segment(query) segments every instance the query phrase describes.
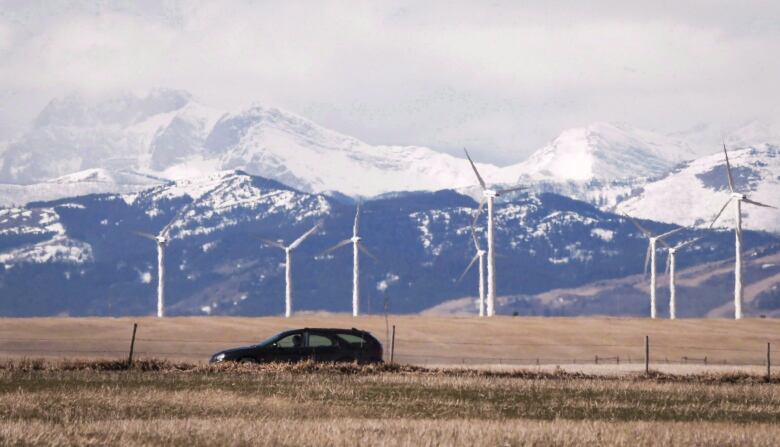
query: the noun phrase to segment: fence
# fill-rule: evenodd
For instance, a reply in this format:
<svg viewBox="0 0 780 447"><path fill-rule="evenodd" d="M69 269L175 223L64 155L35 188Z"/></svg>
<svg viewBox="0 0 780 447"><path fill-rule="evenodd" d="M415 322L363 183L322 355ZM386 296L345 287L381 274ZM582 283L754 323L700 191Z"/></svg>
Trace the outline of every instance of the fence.
<svg viewBox="0 0 780 447"><path fill-rule="evenodd" d="M754 346L730 347L666 343L652 343L649 336L635 344L607 343L559 343L519 342L509 336L491 341L479 341L451 339L414 339L398 335L393 327L392 338L385 341L385 361L423 365L463 365L514 366L518 367L556 365L592 365L609 366L644 365L645 370L662 365L740 366L766 366L766 374L771 374L771 343L754 343ZM12 337L0 338L0 356L77 358L126 357L131 364L134 358L145 357L168 358L173 360L204 361L213 353L226 348L254 343L258 340L240 339L200 339L165 337L146 337L135 323L124 338L93 337L71 338L34 338Z"/></svg>

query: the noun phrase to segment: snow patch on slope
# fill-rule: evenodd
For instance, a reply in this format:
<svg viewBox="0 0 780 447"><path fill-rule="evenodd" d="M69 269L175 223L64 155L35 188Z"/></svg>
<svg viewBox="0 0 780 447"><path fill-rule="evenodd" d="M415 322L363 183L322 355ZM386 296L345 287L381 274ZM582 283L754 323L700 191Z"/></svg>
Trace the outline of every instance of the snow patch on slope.
<svg viewBox="0 0 780 447"><path fill-rule="evenodd" d="M702 227L708 226L712 219L729 197L724 156L721 152L692 161L682 168L659 180L646 185L642 193L618 205L617 210L637 217L687 226L692 225ZM766 144L748 148L728 151L737 190L760 202L780 207L780 146ZM745 203L742 208L743 214L743 228L780 233L780 213L777 209L756 207ZM723 214L717 223L718 227L733 228L735 221L735 213L733 203Z"/></svg>

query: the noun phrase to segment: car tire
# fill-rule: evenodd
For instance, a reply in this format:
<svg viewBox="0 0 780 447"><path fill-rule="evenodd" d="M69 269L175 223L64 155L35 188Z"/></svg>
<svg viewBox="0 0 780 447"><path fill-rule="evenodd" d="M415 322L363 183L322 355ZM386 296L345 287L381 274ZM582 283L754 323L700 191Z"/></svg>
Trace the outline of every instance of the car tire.
<svg viewBox="0 0 780 447"><path fill-rule="evenodd" d="M257 363L255 359L248 357L244 357L239 360L239 363L247 364L248 363Z"/></svg>

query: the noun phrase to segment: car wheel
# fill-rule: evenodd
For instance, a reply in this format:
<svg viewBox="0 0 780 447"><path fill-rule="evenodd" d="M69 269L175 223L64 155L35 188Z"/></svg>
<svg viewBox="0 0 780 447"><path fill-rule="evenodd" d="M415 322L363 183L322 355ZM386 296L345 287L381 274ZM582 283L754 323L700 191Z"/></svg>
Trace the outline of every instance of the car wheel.
<svg viewBox="0 0 780 447"><path fill-rule="evenodd" d="M257 363L255 359L248 357L244 357L239 360L240 363L245 363L243 364L252 363Z"/></svg>

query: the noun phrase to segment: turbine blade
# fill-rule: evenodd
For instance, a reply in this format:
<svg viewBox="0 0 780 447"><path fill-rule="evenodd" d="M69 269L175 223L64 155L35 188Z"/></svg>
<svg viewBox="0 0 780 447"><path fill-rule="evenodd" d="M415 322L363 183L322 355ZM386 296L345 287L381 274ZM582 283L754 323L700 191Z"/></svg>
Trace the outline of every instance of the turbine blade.
<svg viewBox="0 0 780 447"><path fill-rule="evenodd" d="M735 192L734 185L733 177L732 176L730 164L725 144L725 142L723 142L723 147L725 158L727 170L728 182L731 193Z"/></svg>
<svg viewBox="0 0 780 447"><path fill-rule="evenodd" d="M666 265L664 274L666 275L669 273L671 260L672 257L671 252L668 252L667 254Z"/></svg>
<svg viewBox="0 0 780 447"><path fill-rule="evenodd" d="M357 238L359 230L360 212L361 205L359 201L356 208L356 212L354 220L353 229L353 236Z"/></svg>
<svg viewBox="0 0 780 447"><path fill-rule="evenodd" d="M623 216L625 217L631 221L643 234L648 237L652 237L652 233L641 225L632 217L626 214Z"/></svg>
<svg viewBox="0 0 780 447"><path fill-rule="evenodd" d="M480 245L477 238L474 226L473 225L470 227L470 231L475 248L478 251L482 250L481 249Z"/></svg>
<svg viewBox="0 0 780 447"><path fill-rule="evenodd" d="M133 231L131 232L138 236L139 236L152 240L156 241L157 239L157 237L149 233L138 231Z"/></svg>
<svg viewBox="0 0 780 447"><path fill-rule="evenodd" d="M750 199L748 198L744 198L743 201L744 202L758 206L770 208L777 209L776 207L758 202Z"/></svg>
<svg viewBox="0 0 780 447"><path fill-rule="evenodd" d="M456 282L457 283L459 283L473 266L479 258L479 254L478 254L473 257L471 261L460 276Z"/></svg>
<svg viewBox="0 0 780 447"><path fill-rule="evenodd" d="M711 229L726 208L730 203L732 199L730 197L715 216L708 228Z"/></svg>
<svg viewBox="0 0 780 447"><path fill-rule="evenodd" d="M485 202L486 204L486 197L483 196L483 197L480 202L478 207L475 212L474 217L473 217L471 226L474 227L479 216L484 208Z"/></svg>
<svg viewBox="0 0 780 447"><path fill-rule="evenodd" d="M261 241L267 245L282 249L286 249L286 247L282 244L276 241L271 240L267 239L261 239Z"/></svg>
<svg viewBox="0 0 780 447"><path fill-rule="evenodd" d="M464 151L468 159L482 189L487 189L486 184L480 175L478 171L467 150L464 147Z"/></svg>
<svg viewBox="0 0 780 447"><path fill-rule="evenodd" d="M376 262L379 263L380 261L378 257L377 257L373 254L360 243L358 243L358 246L359 250L371 258Z"/></svg>
<svg viewBox="0 0 780 447"><path fill-rule="evenodd" d="M321 223L317 223L309 230L300 237L293 242L289 247L292 250L296 248L306 239L318 229Z"/></svg>
<svg viewBox="0 0 780 447"><path fill-rule="evenodd" d="M660 241L662 239L678 232L686 228L684 227L678 227L678 228L671 230L656 237L656 239Z"/></svg>
<svg viewBox="0 0 780 447"><path fill-rule="evenodd" d="M507 193L526 189L526 187L524 186L516 186L518 187L509 188L497 191L498 194L502 195Z"/></svg>
<svg viewBox="0 0 780 447"><path fill-rule="evenodd" d="M351 243L352 243L352 239L346 239L342 241L341 241L335 245L327 249L320 254L321 255L326 255L342 247Z"/></svg>
<svg viewBox="0 0 780 447"><path fill-rule="evenodd" d="M173 217L168 224L164 226L162 230L160 231L160 235L167 238L170 231L173 225L185 214L189 211L194 202L194 199L193 201L181 208Z"/></svg>
<svg viewBox="0 0 780 447"><path fill-rule="evenodd" d="M701 239L701 237L697 237L697 238L692 239L681 243L676 246L675 247L676 250L678 250L695 242Z"/></svg>
<svg viewBox="0 0 780 447"><path fill-rule="evenodd" d="M651 247L649 243L646 252L646 254L644 266L644 277L646 278L648 273L649 265L650 261Z"/></svg>

